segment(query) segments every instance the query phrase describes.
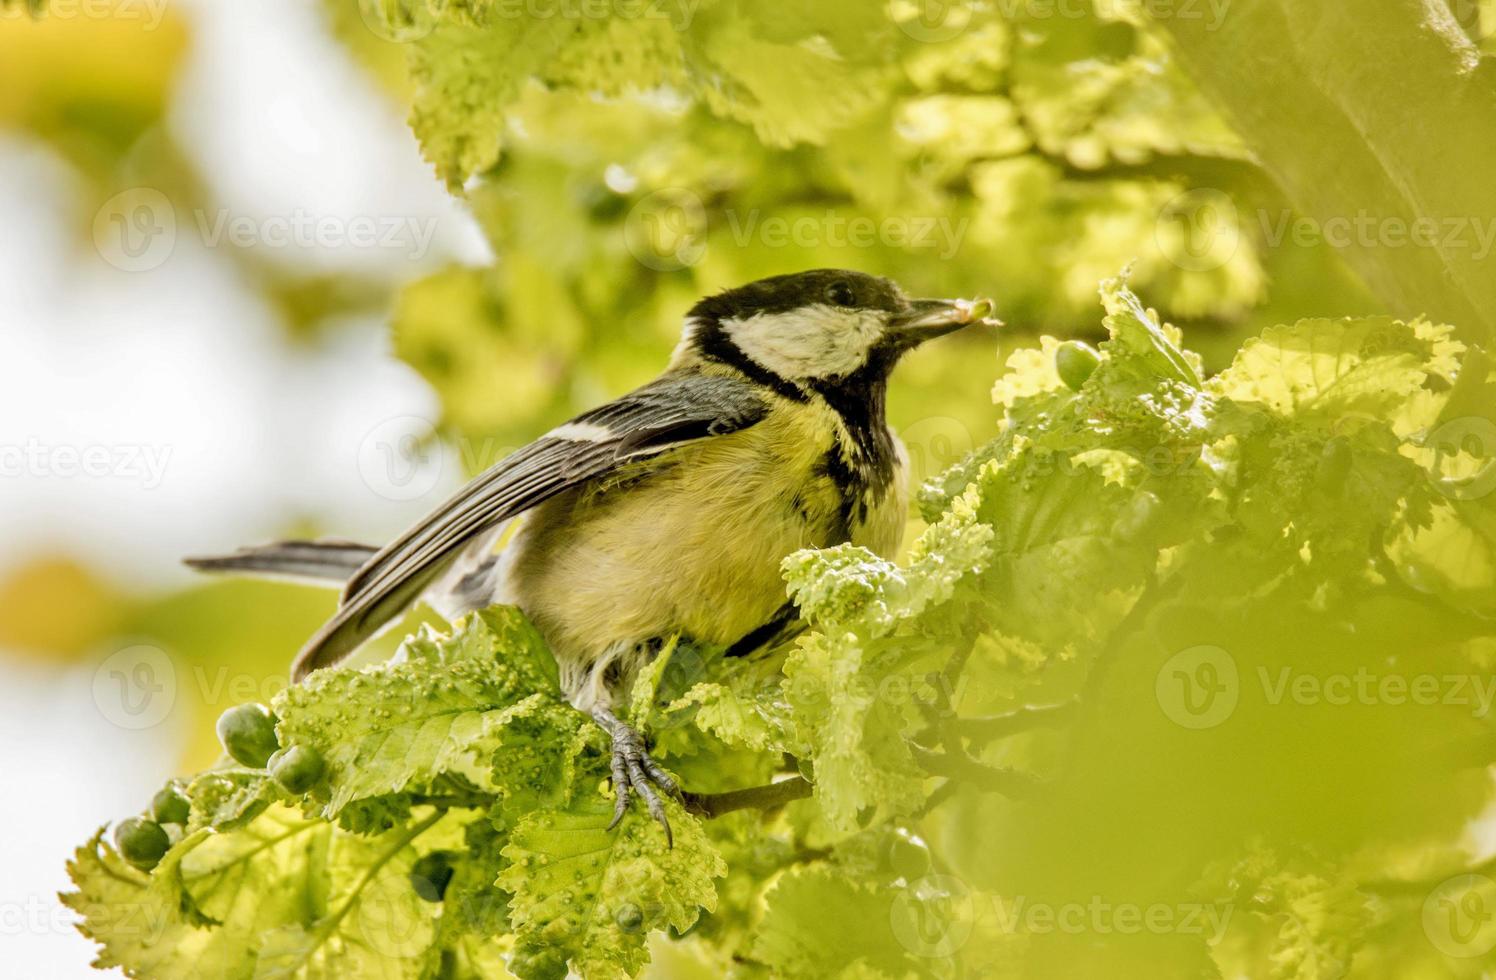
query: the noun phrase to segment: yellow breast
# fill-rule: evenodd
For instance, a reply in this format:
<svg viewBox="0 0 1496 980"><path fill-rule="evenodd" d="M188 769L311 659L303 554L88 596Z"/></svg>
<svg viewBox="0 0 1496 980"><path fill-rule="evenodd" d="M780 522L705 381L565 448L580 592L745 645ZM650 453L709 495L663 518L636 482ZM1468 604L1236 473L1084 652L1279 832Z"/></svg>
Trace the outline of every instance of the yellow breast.
<svg viewBox="0 0 1496 980"><path fill-rule="evenodd" d="M827 473L826 454L834 448L838 423L823 405L783 402L764 421L743 431L693 444L623 472L600 486L566 493L536 508L517 537L509 585L515 600L538 625L563 663L589 664L621 643L636 643L681 632L706 644L729 644L766 622L788 598L780 572L781 559L800 548L829 546L847 538L888 556L898 549L907 505L901 465L891 488L868 509L866 519L846 528L842 493Z"/></svg>

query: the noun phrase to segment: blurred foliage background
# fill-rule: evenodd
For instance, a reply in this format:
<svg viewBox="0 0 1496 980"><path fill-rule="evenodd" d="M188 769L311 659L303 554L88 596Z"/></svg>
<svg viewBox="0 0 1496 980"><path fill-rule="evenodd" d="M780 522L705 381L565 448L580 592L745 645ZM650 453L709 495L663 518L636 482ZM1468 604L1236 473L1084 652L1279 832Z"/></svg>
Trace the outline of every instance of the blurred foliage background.
<svg viewBox="0 0 1496 980"><path fill-rule="evenodd" d="M1000 415L987 395L1007 356L1046 335L1099 338L1096 283L1129 265L1131 287L1202 354L1207 374L1223 368L1246 337L1307 316L1426 315L1456 323L1469 341L1490 337L1496 271L1475 235L1496 217L1489 163L1496 151L1490 64L1496 2L1453 1L1437 15L1466 37L1457 59L1430 39L1436 4L1390 0L1332 12L1310 2L820 3L673 0L604 4L454 0L436 13L421 0L328 0L299 14L321 37L328 72L353 73L391 117L406 116L426 158L423 202L449 192L471 216L479 243L424 252L416 262L345 263L258 243L208 242L197 216L233 208L221 174L237 148L214 151L190 122L194 57L233 49L204 3L57 5L49 12L9 0L0 19L0 126L13 144L39 147L70 176L70 210L57 217L76 263L120 267L109 218L137 215L142 187L165 197L178 234L228 267L241 301L274 326L286 359L355 369L335 355L348 332L363 332L430 386L424 409L375 406L350 431L367 441L387 419L427 417L375 441L407 467L447 453L445 486L578 411L654 376L674 343L681 314L701 294L773 273L839 265L896 277L913 294L993 296L1006 327L997 337L969 332L918 352L897 377L890 408L922 478L936 475L997 435ZM325 593L267 584L202 583L112 567L111 558L43 540L0 559L0 651L41 670L93 669L117 649L142 642L167 652L178 675L179 768L201 768L217 754L212 721L236 696L212 678L243 678L261 697L333 603ZM277 534L383 534L433 499L372 487L366 458L338 457L344 478L374 490L353 518L322 496L268 490L250 519L219 524L198 551ZM1373 217L1468 219L1469 248L1423 248L1335 238L1328 221ZM241 54L226 118L255 99L256 79L285 70L260 44ZM265 169L286 162L260 147L239 145L240 166ZM223 325L204 318L183 327L211 343ZM134 518L125 498L109 522L128 533ZM218 439L255 443L252 419ZM364 205L358 213L382 221L408 212ZM302 151L289 164L315 172L323 157ZM31 319L4 327L12 338L47 326ZM67 415L69 404L41 404L25 411ZM316 217L324 203L312 194L297 202ZM293 425L317 430L314 413Z"/></svg>

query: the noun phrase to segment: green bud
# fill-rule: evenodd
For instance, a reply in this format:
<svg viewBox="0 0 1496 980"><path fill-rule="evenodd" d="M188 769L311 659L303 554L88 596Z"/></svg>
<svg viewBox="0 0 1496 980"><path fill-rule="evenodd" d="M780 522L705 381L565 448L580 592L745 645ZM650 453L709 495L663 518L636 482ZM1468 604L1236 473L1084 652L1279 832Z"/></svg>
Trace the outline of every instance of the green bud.
<svg viewBox="0 0 1496 980"><path fill-rule="evenodd" d="M116 828L114 836L117 849L127 862L142 870L149 870L155 867L170 848L170 840L161 825L149 819L133 817L121 822Z"/></svg>
<svg viewBox="0 0 1496 980"><path fill-rule="evenodd" d="M251 768L263 768L279 746L275 732L276 718L265 705L254 703L237 705L225 711L218 720L216 727L217 735L226 752L239 763Z"/></svg>
<svg viewBox="0 0 1496 980"><path fill-rule="evenodd" d="M1078 341L1067 341L1059 346L1055 355L1055 367L1062 381L1072 390L1079 391L1100 363L1101 359L1100 353L1086 343Z"/></svg>

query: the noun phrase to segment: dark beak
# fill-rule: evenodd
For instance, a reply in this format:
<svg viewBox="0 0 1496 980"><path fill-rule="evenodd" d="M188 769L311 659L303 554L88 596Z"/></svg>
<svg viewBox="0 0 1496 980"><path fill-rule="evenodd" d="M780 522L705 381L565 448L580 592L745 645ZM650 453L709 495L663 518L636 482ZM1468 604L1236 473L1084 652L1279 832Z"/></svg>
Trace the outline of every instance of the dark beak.
<svg viewBox="0 0 1496 980"><path fill-rule="evenodd" d="M910 301L908 311L894 318L890 326L890 331L909 346L915 346L927 340L950 333L975 323L984 323L998 327L1001 323L990 316L994 308L993 302L985 299L923 299Z"/></svg>

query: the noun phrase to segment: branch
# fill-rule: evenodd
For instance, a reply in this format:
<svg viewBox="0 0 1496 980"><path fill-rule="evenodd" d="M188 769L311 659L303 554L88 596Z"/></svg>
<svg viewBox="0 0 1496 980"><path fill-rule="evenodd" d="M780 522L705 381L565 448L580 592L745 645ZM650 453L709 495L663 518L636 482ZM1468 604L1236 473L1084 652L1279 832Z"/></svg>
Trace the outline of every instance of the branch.
<svg viewBox="0 0 1496 980"><path fill-rule="evenodd" d="M708 819L712 819L740 809L774 809L796 800L810 797L814 786L800 775L764 785L719 793L700 794L687 792L681 795L687 812Z"/></svg>
<svg viewBox="0 0 1496 980"><path fill-rule="evenodd" d="M1363 890L1386 896L1425 896L1445 881L1460 875L1488 875L1496 871L1496 857L1492 857L1464 869L1449 870L1430 877L1413 879L1375 879L1362 882L1359 887Z"/></svg>
<svg viewBox="0 0 1496 980"><path fill-rule="evenodd" d="M1028 706L1000 714L958 720L957 727L961 735L969 739L987 742L1041 727L1053 727L1067 723L1077 712L1080 702L1077 697L1054 705Z"/></svg>
<svg viewBox="0 0 1496 980"><path fill-rule="evenodd" d="M1043 784L1038 780L1015 770L996 768L978 762L963 753L935 752L911 742L910 749L918 763L929 773L973 786L983 792L998 793L1013 799L1028 797Z"/></svg>

